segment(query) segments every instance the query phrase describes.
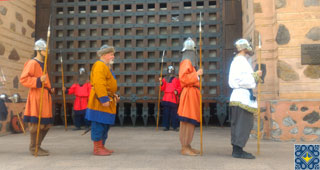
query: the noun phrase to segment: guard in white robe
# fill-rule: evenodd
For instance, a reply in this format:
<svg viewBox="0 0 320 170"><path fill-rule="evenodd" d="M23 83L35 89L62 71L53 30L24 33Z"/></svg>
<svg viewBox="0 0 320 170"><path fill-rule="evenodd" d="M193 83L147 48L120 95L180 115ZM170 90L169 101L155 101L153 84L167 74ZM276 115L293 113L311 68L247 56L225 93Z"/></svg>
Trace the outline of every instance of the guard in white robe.
<svg viewBox="0 0 320 170"><path fill-rule="evenodd" d="M244 148L249 138L250 132L253 126L254 116L257 110L257 102L253 94L253 90L256 86L256 82L259 80L262 73L261 71L253 72L253 70L247 59L247 58L252 52L252 48L249 43L246 39L241 39L236 41L235 45L238 51L238 54L234 58L231 64L229 75L229 85L233 90L230 98L231 116L231 143L233 147L232 157L236 158L249 159L255 159L255 156L242 150Z"/></svg>

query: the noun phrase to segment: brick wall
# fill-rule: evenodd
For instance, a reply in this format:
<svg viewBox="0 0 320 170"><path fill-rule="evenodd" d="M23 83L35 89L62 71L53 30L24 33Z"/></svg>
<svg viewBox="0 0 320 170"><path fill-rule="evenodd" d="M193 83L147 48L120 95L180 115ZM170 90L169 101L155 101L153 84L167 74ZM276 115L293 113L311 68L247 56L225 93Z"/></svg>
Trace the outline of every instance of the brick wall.
<svg viewBox="0 0 320 170"><path fill-rule="evenodd" d="M19 79L24 63L34 55L33 46L34 42L35 16L35 0L30 0L26 1L22 0L10 0L8 1L1 1L0 4L0 69L0 76L1 74L1 69L2 69L7 81L6 81L4 86L0 84L0 93L5 93L10 96L15 93L19 93L24 100L27 96L28 90L19 83Z"/></svg>

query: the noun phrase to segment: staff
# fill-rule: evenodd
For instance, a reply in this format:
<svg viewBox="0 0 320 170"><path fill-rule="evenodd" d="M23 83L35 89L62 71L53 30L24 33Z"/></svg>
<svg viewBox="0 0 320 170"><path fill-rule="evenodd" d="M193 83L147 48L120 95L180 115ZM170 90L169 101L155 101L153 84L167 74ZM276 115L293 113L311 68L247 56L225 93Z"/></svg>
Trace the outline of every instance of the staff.
<svg viewBox="0 0 320 170"><path fill-rule="evenodd" d="M261 95L261 82L259 79L258 84L258 89L257 100L258 108L257 113L258 111L257 124L258 124L257 127L257 153L259 156L260 152L260 103L261 97L260 99ZM258 70L261 70L261 37L259 32L259 45L258 62Z"/></svg>
<svg viewBox="0 0 320 170"><path fill-rule="evenodd" d="M40 103L40 107L38 122L37 131L36 140L35 155L37 158L39 146L39 136L40 128L41 116L43 108L42 109L43 105L43 98L44 88L44 84L45 84L43 80L41 90ZM48 29L47 36L47 45L45 58L44 63L44 68L43 75L46 75L47 67L48 50L49 46L50 36L50 28L51 16L50 16Z"/></svg>
<svg viewBox="0 0 320 170"><path fill-rule="evenodd" d="M158 103L157 118L157 124L156 122L157 125L156 130L158 130L159 120L160 105L160 101L161 89L161 83L160 81L159 88L158 99ZM163 60L165 53L165 49L163 52L161 63L161 67L160 78L162 78L163 66Z"/></svg>
<svg viewBox="0 0 320 170"><path fill-rule="evenodd" d="M200 155L203 155L203 137L202 120L202 75L200 75ZM200 69L202 69L202 30L201 25L202 15L200 11L200 15L199 30L199 54L200 62L199 60L200 64L199 65Z"/></svg>
<svg viewBox="0 0 320 170"><path fill-rule="evenodd" d="M62 93L63 97L64 111L65 126L65 131L67 131L67 123L66 108L66 99L64 91ZM62 55L60 59L61 63L61 67L62 81L62 89L63 89L65 88L64 83L64 75L63 66L63 62Z"/></svg>

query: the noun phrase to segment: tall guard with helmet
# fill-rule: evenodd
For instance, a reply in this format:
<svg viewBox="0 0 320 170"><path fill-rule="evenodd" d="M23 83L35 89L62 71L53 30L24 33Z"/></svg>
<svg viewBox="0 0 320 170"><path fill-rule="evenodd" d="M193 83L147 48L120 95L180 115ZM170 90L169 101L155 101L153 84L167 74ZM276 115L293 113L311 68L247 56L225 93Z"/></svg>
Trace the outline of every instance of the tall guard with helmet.
<svg viewBox="0 0 320 170"><path fill-rule="evenodd" d="M199 154L200 152L196 150L191 147L191 143L193 138L195 127L197 125L199 125L200 119L200 109L199 102L200 104L199 76L203 74L203 69L196 70L198 69L198 58L196 54L195 43L190 37L184 43L184 47L182 50L182 58L180 63L179 74L179 78L182 89L178 111L180 122L180 140L182 147L181 154L194 156Z"/></svg>
<svg viewBox="0 0 320 170"><path fill-rule="evenodd" d="M235 46L237 48L238 54L234 58L231 64L229 75L229 85L233 90L230 98L231 116L231 143L233 147L232 157L236 158L249 159L255 159L255 156L242 150L246 144L248 140L253 124L254 114L257 110L257 102L254 96L252 89L256 88L256 83L261 78L262 73L259 69L257 72L253 72L253 70L247 59L253 53L252 47L246 39L240 39L236 41Z"/></svg>
<svg viewBox="0 0 320 170"><path fill-rule="evenodd" d="M116 107L117 101L121 98L116 94L117 90L117 81L114 73L111 68L114 61L114 56L115 50L113 46L103 45L97 52L100 59L93 65L90 78L92 86L89 99L88 106L86 113L86 119L91 121L91 139L94 143L94 148L93 155L105 156L113 154L113 150L109 150L104 147L106 141L108 137L108 133L110 126L115 123L116 111Z"/></svg>
<svg viewBox="0 0 320 170"><path fill-rule="evenodd" d="M29 91L26 105L24 115L24 122L27 122L29 127L30 133L30 140L31 138L29 149L32 155L34 154L36 146L36 142L37 128L40 108L39 107L41 92L42 82L44 82L44 88L45 88L43 96L43 107L40 125L39 139L38 156L45 156L50 155L48 151L41 148L41 144L53 122L52 115L52 105L51 94L55 91L51 86L48 74L43 75L44 65L44 59L46 51L46 43L43 39L39 39L35 44L34 50L36 51L36 57L26 62L23 69L20 79L20 83L25 87L29 88Z"/></svg>
<svg viewBox="0 0 320 170"><path fill-rule="evenodd" d="M171 119L171 123L174 130L176 131L178 130L179 122L177 114L177 111L179 99L179 93L180 95L182 88L181 90L180 81L175 76L175 71L174 67L170 65L167 70L168 74L164 79L160 78L161 86L161 91L164 91L164 95L162 101L163 111L163 115L162 124L164 128L164 131L168 131L170 127L170 117Z"/></svg>

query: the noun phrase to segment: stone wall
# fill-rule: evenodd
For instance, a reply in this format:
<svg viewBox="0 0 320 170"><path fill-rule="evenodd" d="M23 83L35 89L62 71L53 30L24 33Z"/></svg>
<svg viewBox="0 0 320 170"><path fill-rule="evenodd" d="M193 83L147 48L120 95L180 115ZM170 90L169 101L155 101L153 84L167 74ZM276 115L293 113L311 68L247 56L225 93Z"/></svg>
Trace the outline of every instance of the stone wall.
<svg viewBox="0 0 320 170"><path fill-rule="evenodd" d="M19 83L19 79L24 63L34 55L33 46L34 42L35 18L35 0L30 0L26 1L22 0L14 0L10 1L1 1L0 4L0 66L0 77L1 75L1 69L5 76L6 80L4 85L0 85L0 93L5 93L10 96L15 93L19 93L22 98L26 99L28 90Z"/></svg>
<svg viewBox="0 0 320 170"><path fill-rule="evenodd" d="M261 136L265 139L271 139L277 141L320 141L320 103L319 101L271 101L263 103L262 107L261 122L261 126L260 130L262 135ZM257 127L255 122L253 133L255 136Z"/></svg>
<svg viewBox="0 0 320 170"><path fill-rule="evenodd" d="M301 44L320 44L320 5L318 0L297 0L293 1L287 0L276 0L277 4L276 8L277 16L277 23L278 27L276 37L276 41L278 45L278 52L277 75L279 79L279 95L280 99L320 99L320 65L301 65Z"/></svg>
<svg viewBox="0 0 320 170"><path fill-rule="evenodd" d="M287 0L244 0L242 5L243 11L243 33L244 37L252 37L254 46L258 44L257 34L261 33L262 44L261 53L262 59L262 63L266 64L267 72L264 85L262 83L261 130L264 138L285 141L320 141L320 123L319 119L320 99L320 65L301 65L301 44L320 44L320 4L319 0L297 0L293 1ZM256 54L253 58L255 62L260 51L256 47ZM255 123L255 130L258 128Z"/></svg>

